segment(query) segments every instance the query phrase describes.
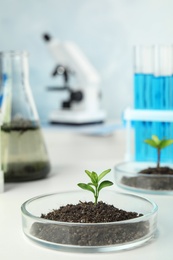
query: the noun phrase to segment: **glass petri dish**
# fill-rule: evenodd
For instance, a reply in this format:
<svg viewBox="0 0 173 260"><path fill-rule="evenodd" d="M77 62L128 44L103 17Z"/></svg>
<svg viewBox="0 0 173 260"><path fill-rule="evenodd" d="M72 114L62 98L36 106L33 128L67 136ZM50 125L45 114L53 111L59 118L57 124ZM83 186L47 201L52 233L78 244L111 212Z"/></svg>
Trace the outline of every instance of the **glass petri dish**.
<svg viewBox="0 0 173 260"><path fill-rule="evenodd" d="M92 195L86 191L73 191L50 194L40 196L32 198L22 204L21 208L22 218L22 225L24 234L35 242L47 247L62 251L79 252L105 252L125 250L135 248L151 241L156 237L157 231L157 214L158 208L155 203L147 199L135 195L119 193L112 190L104 190L100 195L100 200L119 208L127 211L136 212L143 215L133 219L115 222L97 223L78 223L54 221L41 218L40 216L60 207L69 204L76 204L80 201L93 201Z"/></svg>
<svg viewBox="0 0 173 260"><path fill-rule="evenodd" d="M136 192L149 193L147 194L173 195L173 175L159 174L151 173L153 174L139 173L139 172L150 167L153 168L157 165L155 163L139 162L135 162L131 161L133 162L127 162L121 163L115 166L114 171L114 177L117 185L122 188L131 191ZM160 166L166 166L172 168L173 168L173 164L168 163L170 164L163 164Z"/></svg>

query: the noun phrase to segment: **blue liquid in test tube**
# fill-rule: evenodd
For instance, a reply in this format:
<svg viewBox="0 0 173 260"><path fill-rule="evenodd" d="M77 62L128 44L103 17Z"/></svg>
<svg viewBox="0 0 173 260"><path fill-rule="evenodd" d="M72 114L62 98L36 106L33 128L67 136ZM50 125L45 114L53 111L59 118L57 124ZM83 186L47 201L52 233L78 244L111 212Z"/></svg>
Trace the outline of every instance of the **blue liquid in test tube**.
<svg viewBox="0 0 173 260"><path fill-rule="evenodd" d="M136 109L140 109L144 107L144 98L143 100L144 94L144 89L145 75L141 73L135 73L134 76L134 87L135 99L135 103L134 105Z"/></svg>
<svg viewBox="0 0 173 260"><path fill-rule="evenodd" d="M153 67L153 46L138 46L135 50L135 63L134 86L134 98L135 102L134 105L136 109L151 109L152 107L152 99L151 95L152 81L154 68ZM148 149L144 141L147 138L149 138L148 134L147 134L150 129L150 124L147 122L140 120L142 121L139 121L135 122L135 148L136 160L139 161L147 161L148 155Z"/></svg>

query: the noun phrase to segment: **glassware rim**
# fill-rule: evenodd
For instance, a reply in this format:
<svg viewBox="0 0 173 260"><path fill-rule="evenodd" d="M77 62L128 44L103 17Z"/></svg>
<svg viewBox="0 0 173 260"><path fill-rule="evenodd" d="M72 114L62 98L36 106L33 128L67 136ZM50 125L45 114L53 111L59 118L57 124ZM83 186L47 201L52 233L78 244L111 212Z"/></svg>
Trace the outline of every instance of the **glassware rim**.
<svg viewBox="0 0 173 260"><path fill-rule="evenodd" d="M46 219L39 217L36 216L32 214L26 209L27 205L28 205L34 201L47 197L51 197L52 196L65 194L70 193L68 194L77 193L83 193L86 191L82 191L72 190L74 191L68 190L70 191L65 191L52 193L44 194L37 196L31 198L24 202L21 206L21 210L22 214L35 220L41 222L46 223L59 225L76 226L90 226L109 225L116 225L139 222L146 219L146 218L150 218L150 217L158 212L158 207L156 203L147 198L133 194L127 193L118 192L113 190L108 190L103 192L113 192L113 193L127 197L131 197L137 199L145 201L145 202L150 204L152 207L151 211L150 212L136 218L131 219L127 220L118 221L110 222L90 223L69 222L55 221Z"/></svg>
<svg viewBox="0 0 173 260"><path fill-rule="evenodd" d="M130 174L134 176L141 176L150 177L148 178L153 177L164 178L166 177L173 178L173 175L167 174L154 174L150 175L146 173L139 173L134 170L133 172L133 170L129 170L123 169L123 167L131 163L136 163L140 165L140 163L145 164L149 166L152 166L150 165L154 162L140 162L130 161L126 161L128 162L123 162L119 163L114 166L115 171L119 171L119 173L126 173L130 175ZM165 163L164 163L165 165L167 164ZM168 164L170 165L169 162ZM172 165L173 167L173 164L171 164Z"/></svg>
<svg viewBox="0 0 173 260"><path fill-rule="evenodd" d="M27 56L29 56L29 52L26 50L8 50L4 51L0 51L0 55L1 57L4 56L8 56L6 55L13 56L24 56L22 55Z"/></svg>

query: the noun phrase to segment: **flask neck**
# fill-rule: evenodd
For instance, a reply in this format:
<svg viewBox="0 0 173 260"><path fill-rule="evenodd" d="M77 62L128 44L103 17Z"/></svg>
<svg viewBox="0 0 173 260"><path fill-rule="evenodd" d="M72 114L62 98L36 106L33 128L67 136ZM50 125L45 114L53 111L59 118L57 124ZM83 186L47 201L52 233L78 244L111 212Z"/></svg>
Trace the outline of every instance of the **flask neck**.
<svg viewBox="0 0 173 260"><path fill-rule="evenodd" d="M29 82L29 76L28 57L28 53L24 51L13 51L7 52L0 53L0 60L1 60L0 64L2 64L1 69L0 67L1 73L3 93L3 97L2 108L6 123L9 123L10 121L19 120L19 119L27 121L39 121L37 112L31 90Z"/></svg>
<svg viewBox="0 0 173 260"><path fill-rule="evenodd" d="M11 55L11 73L12 85L16 90L22 88L20 87L25 88L29 87L29 75L28 60L28 56L27 52L12 52Z"/></svg>

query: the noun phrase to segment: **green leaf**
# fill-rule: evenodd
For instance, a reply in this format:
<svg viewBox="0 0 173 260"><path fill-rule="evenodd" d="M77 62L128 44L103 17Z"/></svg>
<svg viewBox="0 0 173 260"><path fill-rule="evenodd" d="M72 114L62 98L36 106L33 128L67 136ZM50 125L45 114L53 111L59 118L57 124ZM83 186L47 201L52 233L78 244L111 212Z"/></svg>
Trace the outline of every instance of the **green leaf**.
<svg viewBox="0 0 173 260"><path fill-rule="evenodd" d="M152 140L158 145L159 145L161 141L159 139L156 135L152 135Z"/></svg>
<svg viewBox="0 0 173 260"><path fill-rule="evenodd" d="M91 174L92 180L92 181L94 184L98 184L98 176L96 172L92 171L92 176Z"/></svg>
<svg viewBox="0 0 173 260"><path fill-rule="evenodd" d="M99 181L107 174L112 170L110 169L103 171L98 177L98 181Z"/></svg>
<svg viewBox="0 0 173 260"><path fill-rule="evenodd" d="M93 183L96 184L98 183L98 177L97 173L93 172L94 171L91 172L87 170L85 170L85 171L90 178Z"/></svg>
<svg viewBox="0 0 173 260"><path fill-rule="evenodd" d="M81 188L85 190L91 191L91 192L95 194L95 192L93 188L89 185L84 183L78 183L77 185Z"/></svg>
<svg viewBox="0 0 173 260"><path fill-rule="evenodd" d="M91 178L92 173L90 171L86 170L85 169L85 173Z"/></svg>
<svg viewBox="0 0 173 260"><path fill-rule="evenodd" d="M88 183L88 185L96 187L97 185L93 183Z"/></svg>
<svg viewBox="0 0 173 260"><path fill-rule="evenodd" d="M162 149L172 144L173 144L173 140L171 139L167 140L169 139L165 140L162 140L160 143L159 148Z"/></svg>
<svg viewBox="0 0 173 260"><path fill-rule="evenodd" d="M145 140L144 141L144 142L155 148L158 148L158 145L155 143L156 142L151 139L147 139Z"/></svg>
<svg viewBox="0 0 173 260"><path fill-rule="evenodd" d="M113 182L106 180L102 182L101 182L98 188L98 192L102 189L106 187L114 185L113 184Z"/></svg>

